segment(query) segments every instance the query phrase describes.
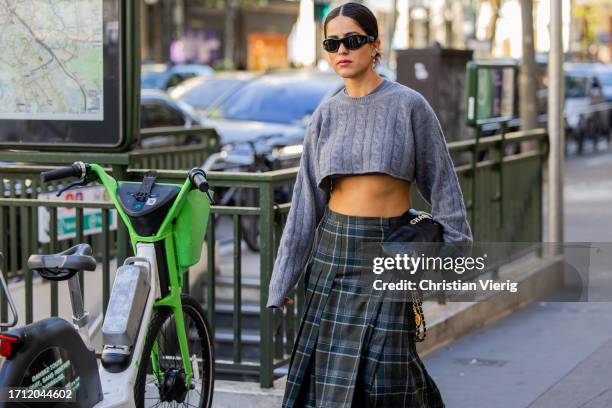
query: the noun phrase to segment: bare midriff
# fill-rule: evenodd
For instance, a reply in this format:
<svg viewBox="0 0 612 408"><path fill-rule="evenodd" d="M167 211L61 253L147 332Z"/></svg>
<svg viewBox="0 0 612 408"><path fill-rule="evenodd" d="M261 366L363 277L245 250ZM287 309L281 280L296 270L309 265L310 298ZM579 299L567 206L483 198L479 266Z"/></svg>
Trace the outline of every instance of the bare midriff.
<svg viewBox="0 0 612 408"><path fill-rule="evenodd" d="M332 211L346 215L380 217L392 217L401 215L411 207L410 191L411 183L386 174L369 174L365 175L350 175L333 178L333 186L328 206Z"/></svg>

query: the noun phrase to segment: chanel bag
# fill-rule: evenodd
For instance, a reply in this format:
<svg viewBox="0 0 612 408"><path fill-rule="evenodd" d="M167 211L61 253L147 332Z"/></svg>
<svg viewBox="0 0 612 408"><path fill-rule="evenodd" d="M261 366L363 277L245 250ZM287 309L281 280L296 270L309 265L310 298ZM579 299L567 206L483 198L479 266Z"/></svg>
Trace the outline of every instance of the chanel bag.
<svg viewBox="0 0 612 408"><path fill-rule="evenodd" d="M413 209L408 209L397 221L390 225L390 229L384 239L385 243L432 243L443 242L443 226L432 218L431 214ZM422 342L426 336L426 324L422 306L422 295L421 290L417 288L417 290L411 290L412 302L415 319L416 330L415 337L415 342ZM399 252L400 256L409 251L401 251L401 245L398 244L400 250L396 247L387 245L384 251L387 256L395 257ZM427 245L422 252L428 252L428 256L436 255L436 248L431 245Z"/></svg>
<svg viewBox="0 0 612 408"><path fill-rule="evenodd" d="M385 242L443 242L443 226L432 218L431 214L413 209L409 209L394 223L390 225L390 229L388 233L385 237Z"/></svg>

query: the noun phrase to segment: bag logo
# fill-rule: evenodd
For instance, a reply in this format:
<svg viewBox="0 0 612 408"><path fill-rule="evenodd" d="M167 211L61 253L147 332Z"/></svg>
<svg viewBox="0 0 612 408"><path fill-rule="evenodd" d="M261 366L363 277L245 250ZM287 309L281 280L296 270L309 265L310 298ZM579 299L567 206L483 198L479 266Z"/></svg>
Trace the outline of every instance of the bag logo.
<svg viewBox="0 0 612 408"><path fill-rule="evenodd" d="M431 216L427 215L429 214L422 213L410 221L410 224L415 225L424 219L431 219Z"/></svg>

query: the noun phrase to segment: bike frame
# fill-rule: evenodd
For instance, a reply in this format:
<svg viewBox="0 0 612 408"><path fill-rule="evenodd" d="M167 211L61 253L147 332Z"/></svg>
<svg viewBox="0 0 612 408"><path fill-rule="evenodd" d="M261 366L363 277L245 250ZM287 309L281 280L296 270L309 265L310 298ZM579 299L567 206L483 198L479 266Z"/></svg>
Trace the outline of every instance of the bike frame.
<svg viewBox="0 0 612 408"><path fill-rule="evenodd" d="M103 389L116 393L120 388L112 388L112 384L124 389L126 383L133 384L141 358L145 335L154 309L161 307L170 307L175 319L179 346L186 377L186 386L190 388L193 377L193 370L188 351L187 336L181 302L181 294L185 269L180 270L175 249L173 221L184 204L189 194L203 194L194 188L188 177L183 184L165 184L180 186L180 191L156 234L148 237L138 235L132 225L129 218L119 202L118 193L119 182L105 172L101 166L94 164L90 164L91 171L97 175L99 181L109 193L118 213L128 230L132 246L135 254L134 261L147 260L150 265L151 289L146 305L134 350L133 361L129 368L122 373L112 374L101 368L101 378ZM165 296L161 297L159 267L154 244L162 241L166 259L167 281L169 285L168 292ZM153 347L152 364L153 372L158 382L162 380L160 369L157 363L157 344ZM203 223L205 229L211 205L205 197L205 211L198 222ZM96 406L109 406L106 400L107 394L105 391L105 399ZM133 387L128 387L130 396L133 402Z"/></svg>

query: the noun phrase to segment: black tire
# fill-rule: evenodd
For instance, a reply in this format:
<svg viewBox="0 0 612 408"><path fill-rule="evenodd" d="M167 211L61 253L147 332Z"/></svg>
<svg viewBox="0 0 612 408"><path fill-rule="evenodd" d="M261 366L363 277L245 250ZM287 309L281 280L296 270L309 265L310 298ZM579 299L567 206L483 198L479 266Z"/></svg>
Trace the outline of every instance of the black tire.
<svg viewBox="0 0 612 408"><path fill-rule="evenodd" d="M194 379L192 383L196 387L187 392L183 402L179 402L175 397L172 402L163 402L160 391L161 387L155 383L151 370L151 354L154 341L157 340L160 355L167 355L173 357L163 362L159 359L167 384L172 382L172 377L180 376L182 364L176 334L174 316L169 308L161 308L156 311L150 323L145 340L143 352L134 388L135 403L136 407L141 408L152 406L184 406L209 408L212 404L214 384L214 359L212 335L201 307L194 299L182 294L181 300L188 337L189 355L193 356L198 352L198 373L199 381ZM173 385L168 393L176 395L175 390L180 394L179 385ZM145 388L149 394L145 396Z"/></svg>

